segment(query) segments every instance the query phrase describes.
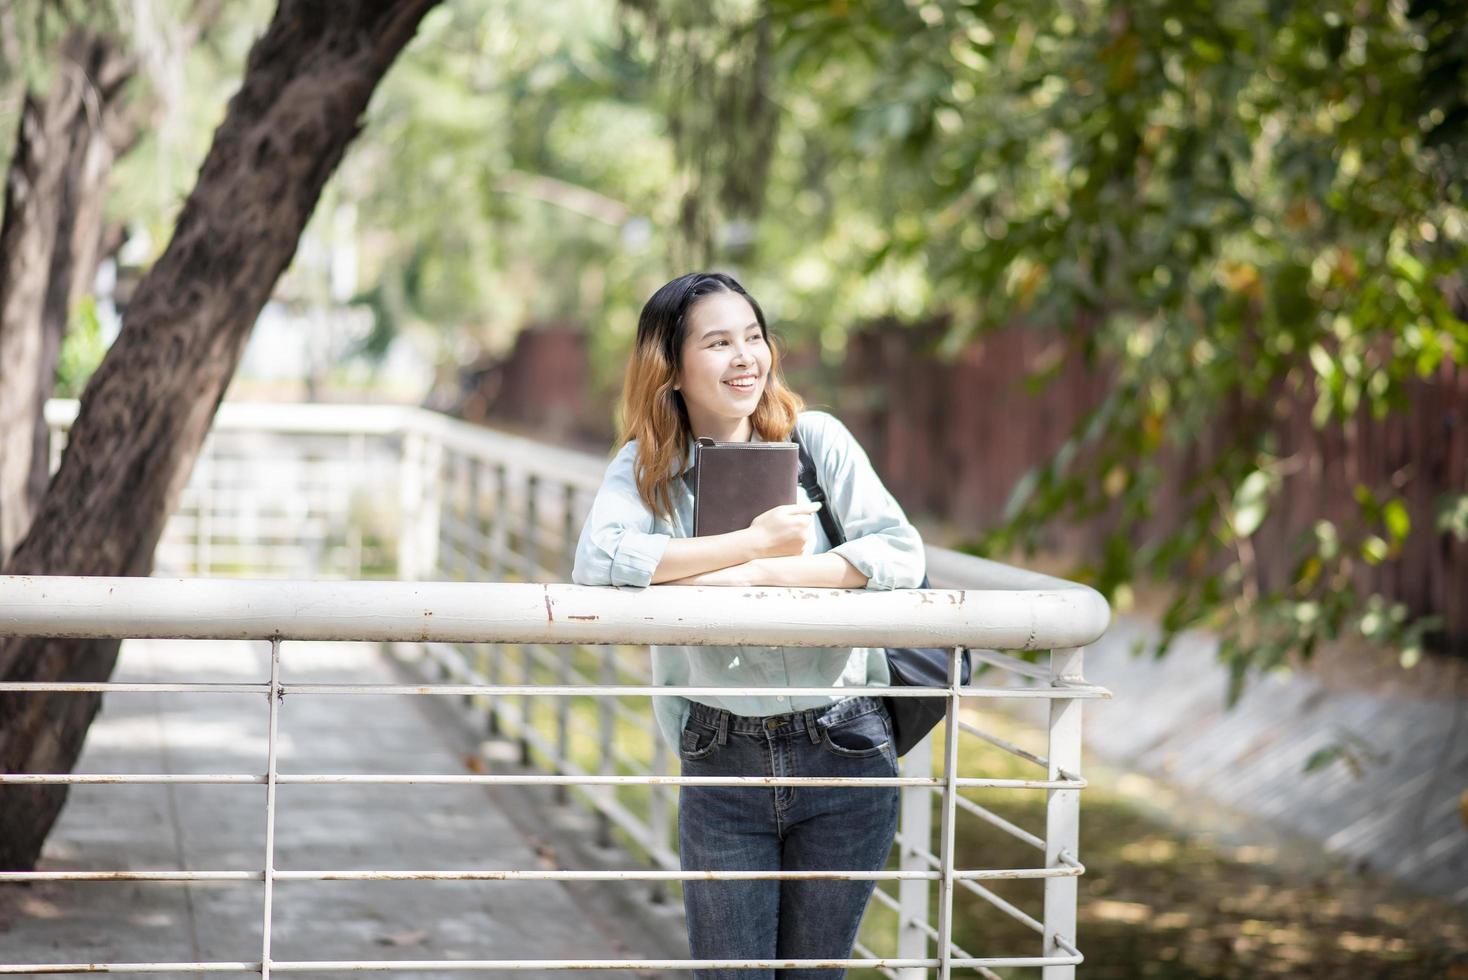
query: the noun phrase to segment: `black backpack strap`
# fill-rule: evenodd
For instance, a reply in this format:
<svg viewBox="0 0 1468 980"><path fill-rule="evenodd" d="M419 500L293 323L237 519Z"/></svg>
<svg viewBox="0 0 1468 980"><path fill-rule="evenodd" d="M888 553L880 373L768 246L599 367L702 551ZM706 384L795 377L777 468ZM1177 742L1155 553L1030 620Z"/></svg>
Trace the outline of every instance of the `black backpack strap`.
<svg viewBox="0 0 1468 980"><path fill-rule="evenodd" d="M792 430L790 438L797 446L800 460L799 483L806 493L811 502L818 502L822 504L817 516L832 547L842 544L846 539L837 517L832 511L829 502L820 485L816 466L805 444L801 442L796 431Z"/></svg>

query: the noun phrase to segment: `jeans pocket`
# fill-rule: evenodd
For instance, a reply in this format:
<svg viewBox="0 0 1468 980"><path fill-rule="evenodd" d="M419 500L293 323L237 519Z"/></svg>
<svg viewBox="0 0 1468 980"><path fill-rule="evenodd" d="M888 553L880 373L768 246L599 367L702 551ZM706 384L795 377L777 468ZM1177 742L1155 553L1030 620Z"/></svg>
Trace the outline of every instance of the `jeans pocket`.
<svg viewBox="0 0 1468 980"><path fill-rule="evenodd" d="M717 747L717 730L691 719L685 725L681 735L679 755L683 762L692 762L707 758Z"/></svg>
<svg viewBox="0 0 1468 980"><path fill-rule="evenodd" d="M877 756L888 750L891 744L891 732L883 711L874 710L827 725L820 725L822 745L833 754L847 758L867 758Z"/></svg>

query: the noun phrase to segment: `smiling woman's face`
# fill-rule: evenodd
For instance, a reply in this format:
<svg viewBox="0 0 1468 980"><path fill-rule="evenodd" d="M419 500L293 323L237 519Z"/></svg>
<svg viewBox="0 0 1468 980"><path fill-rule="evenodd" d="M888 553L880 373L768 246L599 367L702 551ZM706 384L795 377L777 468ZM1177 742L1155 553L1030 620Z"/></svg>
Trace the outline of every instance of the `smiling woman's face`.
<svg viewBox="0 0 1468 980"><path fill-rule="evenodd" d="M689 311L676 384L685 401L694 433L724 440L748 438L747 418L754 412L763 395L772 357L751 304L736 292L717 292L701 298Z"/></svg>

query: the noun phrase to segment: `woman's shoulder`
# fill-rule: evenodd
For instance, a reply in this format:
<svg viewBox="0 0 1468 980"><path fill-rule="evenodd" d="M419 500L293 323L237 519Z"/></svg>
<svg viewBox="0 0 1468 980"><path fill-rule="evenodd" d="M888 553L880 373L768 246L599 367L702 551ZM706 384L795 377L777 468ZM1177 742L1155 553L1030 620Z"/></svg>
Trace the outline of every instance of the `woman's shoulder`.
<svg viewBox="0 0 1468 980"><path fill-rule="evenodd" d="M852 435L842 422L829 412L816 409L807 409L801 411L797 419L797 432L800 438L815 452L830 445L839 445L852 440Z"/></svg>
<svg viewBox="0 0 1468 980"><path fill-rule="evenodd" d="M630 477L634 469L637 456L637 445L636 440L630 440L618 447L608 460L605 475L608 480L621 477Z"/></svg>

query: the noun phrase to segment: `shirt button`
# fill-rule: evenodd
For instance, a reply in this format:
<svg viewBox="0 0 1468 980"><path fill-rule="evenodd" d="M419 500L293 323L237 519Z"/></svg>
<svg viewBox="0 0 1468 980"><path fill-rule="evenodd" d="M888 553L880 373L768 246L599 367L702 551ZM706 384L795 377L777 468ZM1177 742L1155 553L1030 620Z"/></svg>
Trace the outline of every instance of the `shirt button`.
<svg viewBox="0 0 1468 980"><path fill-rule="evenodd" d="M786 696L782 695L776 696L776 700L782 702L786 701Z"/></svg>

